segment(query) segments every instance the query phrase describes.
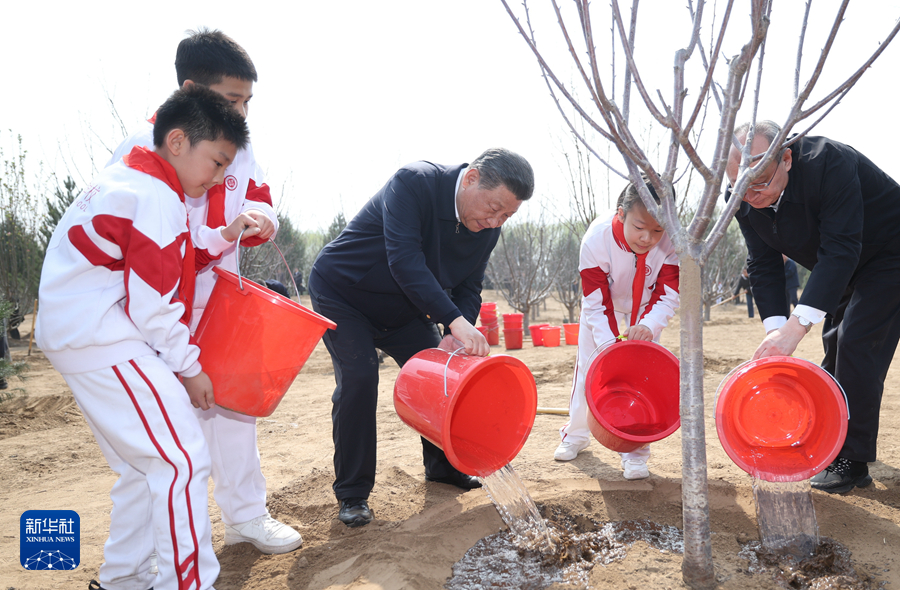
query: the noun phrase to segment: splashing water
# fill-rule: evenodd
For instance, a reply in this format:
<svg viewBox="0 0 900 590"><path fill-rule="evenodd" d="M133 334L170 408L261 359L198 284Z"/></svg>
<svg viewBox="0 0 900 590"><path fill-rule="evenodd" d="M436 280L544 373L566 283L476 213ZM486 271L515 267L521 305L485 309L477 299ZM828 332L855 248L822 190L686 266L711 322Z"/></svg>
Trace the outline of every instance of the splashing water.
<svg viewBox="0 0 900 590"><path fill-rule="evenodd" d="M819 544L818 529L809 480L794 482L771 482L754 477L752 485L756 507L758 528L762 545L768 550L776 553L789 554L799 559L805 558L814 554Z"/></svg>
<svg viewBox="0 0 900 590"><path fill-rule="evenodd" d="M494 504L513 536L516 544L523 549L546 553L554 553L555 547L546 523L540 514L526 487L510 464L508 464L495 472L480 479L488 496Z"/></svg>

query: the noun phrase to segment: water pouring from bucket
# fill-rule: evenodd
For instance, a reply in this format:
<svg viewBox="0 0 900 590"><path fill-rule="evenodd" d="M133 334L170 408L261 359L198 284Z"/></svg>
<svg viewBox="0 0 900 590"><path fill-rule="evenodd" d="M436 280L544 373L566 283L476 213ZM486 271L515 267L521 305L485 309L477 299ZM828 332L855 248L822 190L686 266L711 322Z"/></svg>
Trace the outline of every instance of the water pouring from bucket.
<svg viewBox="0 0 900 590"><path fill-rule="evenodd" d="M532 429L537 409L537 392L534 377L523 362L511 356L476 357L432 348L417 353L404 364L397 378L394 389L394 406L401 420L443 450L451 464L460 471L469 475L484 477L507 465L523 447Z"/></svg>

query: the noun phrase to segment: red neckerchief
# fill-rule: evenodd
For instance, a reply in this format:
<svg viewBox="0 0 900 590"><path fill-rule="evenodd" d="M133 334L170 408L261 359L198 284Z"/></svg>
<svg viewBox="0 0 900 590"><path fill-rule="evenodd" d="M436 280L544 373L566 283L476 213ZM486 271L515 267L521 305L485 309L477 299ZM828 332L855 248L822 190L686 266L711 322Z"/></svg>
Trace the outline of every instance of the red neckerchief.
<svg viewBox="0 0 900 590"><path fill-rule="evenodd" d="M636 260L635 273L632 288L632 309L630 322L630 326L636 325L643 295L646 272L646 258L649 251L642 254L635 254ZM612 226L613 234L616 244L621 248L626 251L634 253L632 249L628 245L624 235L624 226L616 214L612 221Z"/></svg>
<svg viewBox="0 0 900 590"><path fill-rule="evenodd" d="M129 167L149 175L162 181L179 196L180 200L184 203L184 193L176 172L172 166L155 152L139 146L135 146L130 153L123 157L123 162ZM183 260L182 276L178 289L178 298L184 303L185 311L181 319L186 323L190 324L195 287L195 256L193 244L188 230L188 236L185 241L185 252Z"/></svg>

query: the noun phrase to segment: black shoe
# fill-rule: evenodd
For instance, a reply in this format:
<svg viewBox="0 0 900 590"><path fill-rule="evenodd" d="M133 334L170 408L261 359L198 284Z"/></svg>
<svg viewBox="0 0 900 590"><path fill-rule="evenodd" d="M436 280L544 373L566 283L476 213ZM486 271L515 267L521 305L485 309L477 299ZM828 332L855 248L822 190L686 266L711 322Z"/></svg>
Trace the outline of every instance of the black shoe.
<svg viewBox="0 0 900 590"><path fill-rule="evenodd" d="M367 503L367 499L363 498L349 498L340 501L340 507L338 519L349 527L352 528L363 526L367 524L373 520L374 515Z"/></svg>
<svg viewBox="0 0 900 590"><path fill-rule="evenodd" d="M426 481L428 481L449 484L467 490L477 489L482 487L482 483L475 477L457 471L452 474L444 477L433 477L426 475Z"/></svg>
<svg viewBox="0 0 900 590"><path fill-rule="evenodd" d="M873 482L868 472L867 462L853 461L845 458L837 457L825 470L810 479L811 488L834 494L841 494L849 492L855 487L865 488Z"/></svg>
<svg viewBox="0 0 900 590"><path fill-rule="evenodd" d="M88 590L104 590L99 584L97 581L93 580L92 579L89 583ZM153 590L153 588L148 589Z"/></svg>

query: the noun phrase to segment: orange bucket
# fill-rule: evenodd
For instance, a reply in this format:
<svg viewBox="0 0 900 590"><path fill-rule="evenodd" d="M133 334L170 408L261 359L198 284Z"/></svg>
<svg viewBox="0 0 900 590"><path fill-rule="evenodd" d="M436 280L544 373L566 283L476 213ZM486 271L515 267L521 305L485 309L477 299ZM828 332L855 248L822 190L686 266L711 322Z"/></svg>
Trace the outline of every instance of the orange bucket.
<svg viewBox="0 0 900 590"><path fill-rule="evenodd" d="M565 337L565 343L568 345L577 345L579 338L579 323L564 323L563 325Z"/></svg>
<svg viewBox="0 0 900 590"><path fill-rule="evenodd" d="M546 323L541 324L533 324L529 326L529 330L532 338L533 346L542 346L543 344L541 328L550 325Z"/></svg>
<svg viewBox="0 0 900 590"><path fill-rule="evenodd" d="M336 327L335 323L293 301L248 280L240 280L237 274L217 267L213 271L219 275L196 331L196 338L201 351L199 360L212 381L216 404L224 408L250 416L263 417L271 415L298 374L325 331Z"/></svg>
<svg viewBox="0 0 900 590"><path fill-rule="evenodd" d="M560 336L561 328L558 326L543 326L540 331L541 333L541 338L543 346L548 347L556 347L560 345Z"/></svg>
<svg viewBox="0 0 900 590"><path fill-rule="evenodd" d="M772 482L803 481L820 472L837 457L846 437L848 415L846 399L840 386L832 376L820 367L805 360L791 357L775 356L745 362L737 367L722 381L717 392L715 419L717 432L724 449L737 466L755 477Z"/></svg>
<svg viewBox="0 0 900 590"><path fill-rule="evenodd" d="M604 348L590 366L586 379L585 392L588 404L588 425L591 432L600 443L609 449L620 452L634 451L648 443L660 440L675 432L680 426L680 377L678 360L670 351L658 344L648 341L621 341Z"/></svg>
<svg viewBox="0 0 900 590"><path fill-rule="evenodd" d="M523 447L531 431L536 416L537 394L535 380L526 365L518 359L505 355L478 357L451 353L435 348L418 352L405 363L397 378L394 389L394 406L401 420L444 451L451 464L461 472L475 476L487 476L509 463Z"/></svg>

